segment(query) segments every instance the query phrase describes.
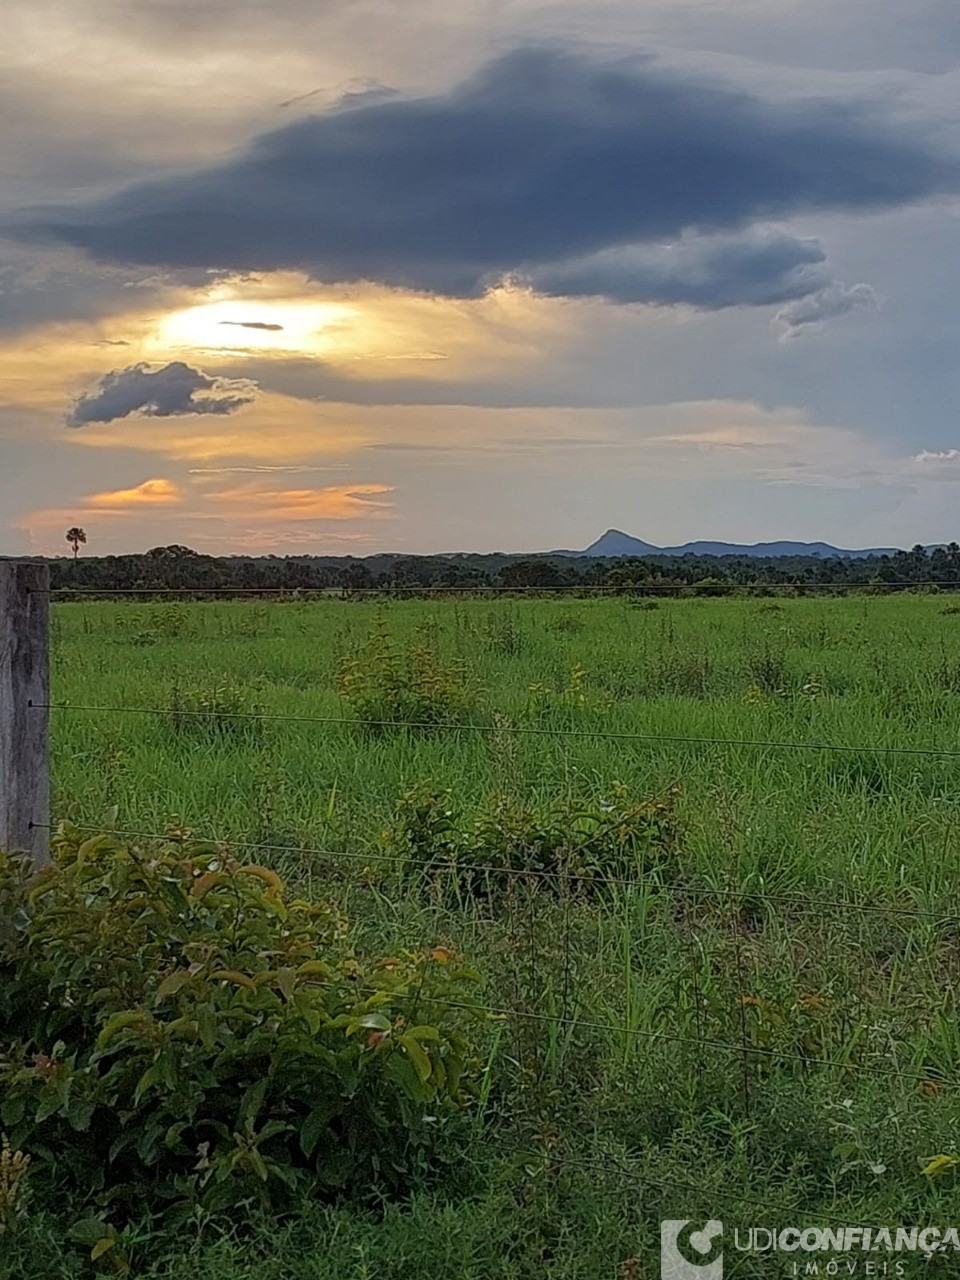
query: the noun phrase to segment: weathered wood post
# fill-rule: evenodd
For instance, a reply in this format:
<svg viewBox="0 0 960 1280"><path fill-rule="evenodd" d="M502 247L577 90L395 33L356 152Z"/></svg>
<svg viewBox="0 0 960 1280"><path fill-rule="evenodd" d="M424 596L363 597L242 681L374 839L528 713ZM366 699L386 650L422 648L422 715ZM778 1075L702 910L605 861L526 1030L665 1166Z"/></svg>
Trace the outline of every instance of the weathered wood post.
<svg viewBox="0 0 960 1280"><path fill-rule="evenodd" d="M49 643L50 575L48 566L30 562L0 561L0 849L28 853L38 868L49 861L50 830L49 733Z"/></svg>

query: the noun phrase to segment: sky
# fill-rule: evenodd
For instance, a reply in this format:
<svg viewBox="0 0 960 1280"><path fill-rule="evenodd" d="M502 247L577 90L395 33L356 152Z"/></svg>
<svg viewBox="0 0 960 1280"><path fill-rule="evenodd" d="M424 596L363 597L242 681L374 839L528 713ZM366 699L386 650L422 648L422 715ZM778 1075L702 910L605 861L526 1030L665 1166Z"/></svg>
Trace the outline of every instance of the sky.
<svg viewBox="0 0 960 1280"><path fill-rule="evenodd" d="M66 554L65 529L84 527L88 554L119 554L177 542L211 554L362 554L583 548L611 526L664 546L691 540L824 540L850 548L960 539L960 7L952 0L333 0L1 0L0 109L8 124L0 140L0 554Z"/></svg>

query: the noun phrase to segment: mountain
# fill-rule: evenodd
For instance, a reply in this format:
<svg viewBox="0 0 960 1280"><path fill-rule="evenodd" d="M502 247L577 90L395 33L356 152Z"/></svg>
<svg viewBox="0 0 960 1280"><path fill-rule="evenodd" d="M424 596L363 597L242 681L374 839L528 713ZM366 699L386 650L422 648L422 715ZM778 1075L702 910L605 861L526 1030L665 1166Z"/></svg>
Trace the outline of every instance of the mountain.
<svg viewBox="0 0 960 1280"><path fill-rule="evenodd" d="M663 549L614 529L609 529L580 555L603 557L636 556L663 554Z"/></svg>
<svg viewBox="0 0 960 1280"><path fill-rule="evenodd" d="M609 529L596 541L583 551L561 553L601 558L692 555L701 556L747 556L759 558L769 558L793 556L807 556L855 558L895 554L896 548L875 548L863 550L846 550L821 542L810 543L783 541L747 545L708 541L695 541L672 547L659 547L614 529Z"/></svg>

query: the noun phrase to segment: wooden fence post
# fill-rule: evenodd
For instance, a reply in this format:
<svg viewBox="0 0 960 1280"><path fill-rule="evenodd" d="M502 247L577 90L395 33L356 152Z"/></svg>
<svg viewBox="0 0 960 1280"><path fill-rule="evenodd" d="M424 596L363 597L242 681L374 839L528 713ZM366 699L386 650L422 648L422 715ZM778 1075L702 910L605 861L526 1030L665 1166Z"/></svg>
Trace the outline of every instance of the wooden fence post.
<svg viewBox="0 0 960 1280"><path fill-rule="evenodd" d="M49 861L50 833L49 728L49 567L35 563L0 560L0 849L28 853L38 869Z"/></svg>

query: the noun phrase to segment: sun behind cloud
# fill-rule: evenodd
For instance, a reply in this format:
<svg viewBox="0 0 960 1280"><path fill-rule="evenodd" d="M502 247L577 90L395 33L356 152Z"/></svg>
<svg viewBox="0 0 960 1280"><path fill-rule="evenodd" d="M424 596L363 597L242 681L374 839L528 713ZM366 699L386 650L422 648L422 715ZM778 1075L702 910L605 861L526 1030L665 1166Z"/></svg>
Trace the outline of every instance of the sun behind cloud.
<svg viewBox="0 0 960 1280"><path fill-rule="evenodd" d="M221 351L240 356L291 355L328 355L341 348L344 342L344 330L354 329L361 313L344 303L321 301L261 301L238 299L210 301L170 313L161 322L149 343L165 351Z"/></svg>

